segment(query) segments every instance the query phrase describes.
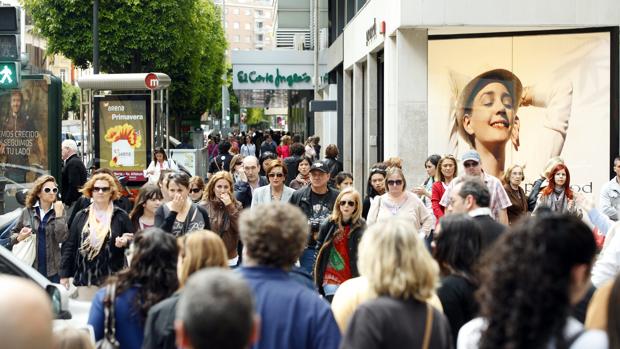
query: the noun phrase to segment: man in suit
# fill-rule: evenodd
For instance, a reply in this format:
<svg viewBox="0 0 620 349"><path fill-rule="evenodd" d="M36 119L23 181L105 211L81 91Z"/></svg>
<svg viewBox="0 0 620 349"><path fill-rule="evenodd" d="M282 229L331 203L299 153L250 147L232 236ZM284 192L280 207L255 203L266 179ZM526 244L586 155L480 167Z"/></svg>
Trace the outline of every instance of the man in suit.
<svg viewBox="0 0 620 349"><path fill-rule="evenodd" d="M486 185L481 179L471 176L461 177L460 182L456 183L451 193L448 208L448 212L461 213L467 213L480 225L482 232L482 249L486 249L506 230L506 226L498 222L492 217L492 213L489 207L490 201L490 193Z"/></svg>
<svg viewBox="0 0 620 349"><path fill-rule="evenodd" d="M74 203L81 195L79 191L86 181L87 179L87 171L83 162L77 155L77 143L73 140L68 139L63 141L61 147L61 157L64 162L62 171L61 192L61 199L67 208L71 209ZM71 215L69 211L67 215Z"/></svg>

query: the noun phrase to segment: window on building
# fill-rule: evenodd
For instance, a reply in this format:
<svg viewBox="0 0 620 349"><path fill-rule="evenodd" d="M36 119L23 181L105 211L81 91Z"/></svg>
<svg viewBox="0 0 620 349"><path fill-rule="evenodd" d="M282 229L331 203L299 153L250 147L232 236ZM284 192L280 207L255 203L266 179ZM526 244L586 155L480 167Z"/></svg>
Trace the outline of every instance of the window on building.
<svg viewBox="0 0 620 349"><path fill-rule="evenodd" d="M264 39L264 35L262 34L257 34L257 36L256 37L258 42L262 42Z"/></svg>
<svg viewBox="0 0 620 349"><path fill-rule="evenodd" d="M234 15L238 15L239 13L239 9L237 8L233 8L233 13Z"/></svg>
<svg viewBox="0 0 620 349"><path fill-rule="evenodd" d="M257 50L263 50L263 47L256 47Z"/></svg>
<svg viewBox="0 0 620 349"><path fill-rule="evenodd" d="M256 13L258 16L262 16L264 15L264 11L260 9L258 9L257 11L256 9Z"/></svg>
<svg viewBox="0 0 620 349"><path fill-rule="evenodd" d="M263 24L265 23L261 22L256 22L256 27L257 29L261 29L263 28Z"/></svg>
<svg viewBox="0 0 620 349"><path fill-rule="evenodd" d="M233 22L233 29L239 29L239 22Z"/></svg>
<svg viewBox="0 0 620 349"><path fill-rule="evenodd" d="M250 23L245 23L244 26L245 30L251 30L251 26Z"/></svg>
<svg viewBox="0 0 620 349"><path fill-rule="evenodd" d="M245 11L245 15L248 16L252 15L252 9L246 9Z"/></svg>
<svg viewBox="0 0 620 349"><path fill-rule="evenodd" d="M59 76L60 74L60 78L63 82L67 82L66 71L66 69L60 69Z"/></svg>

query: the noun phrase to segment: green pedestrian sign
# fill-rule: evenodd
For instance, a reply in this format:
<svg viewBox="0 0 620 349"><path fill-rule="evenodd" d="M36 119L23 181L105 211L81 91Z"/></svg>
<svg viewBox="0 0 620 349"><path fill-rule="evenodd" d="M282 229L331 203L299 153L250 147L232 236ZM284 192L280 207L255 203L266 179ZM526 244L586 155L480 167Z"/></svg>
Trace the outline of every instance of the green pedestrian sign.
<svg viewBox="0 0 620 349"><path fill-rule="evenodd" d="M20 84L20 62L0 62L0 89L12 89L19 88Z"/></svg>

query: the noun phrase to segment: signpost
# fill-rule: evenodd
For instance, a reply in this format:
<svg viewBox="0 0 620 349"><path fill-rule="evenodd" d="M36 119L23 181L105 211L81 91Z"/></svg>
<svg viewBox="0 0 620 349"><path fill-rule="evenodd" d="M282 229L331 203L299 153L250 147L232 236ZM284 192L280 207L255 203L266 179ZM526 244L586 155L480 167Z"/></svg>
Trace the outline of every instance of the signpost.
<svg viewBox="0 0 620 349"><path fill-rule="evenodd" d="M20 73L21 69L20 56L20 8L11 6L0 6L0 89L16 89L20 87Z"/></svg>
<svg viewBox="0 0 620 349"><path fill-rule="evenodd" d="M156 74L152 73L148 73L145 78L145 85L147 89L152 90L156 90L159 85L159 80Z"/></svg>

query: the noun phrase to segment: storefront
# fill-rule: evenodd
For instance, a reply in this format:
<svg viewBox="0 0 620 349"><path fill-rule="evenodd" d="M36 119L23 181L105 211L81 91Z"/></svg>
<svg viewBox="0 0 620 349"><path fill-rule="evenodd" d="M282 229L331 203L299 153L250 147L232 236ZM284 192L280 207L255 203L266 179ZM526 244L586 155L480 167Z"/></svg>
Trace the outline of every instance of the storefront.
<svg viewBox="0 0 620 349"><path fill-rule="evenodd" d="M369 0L347 24L328 50L341 52L342 61L328 59L328 68L332 76L342 69L342 114L342 128L335 124L349 148L343 151L345 168L354 173L356 186L363 191L368 168L375 162L391 156L404 158L404 170L410 183L421 183L426 175L423 169L424 161L430 153L461 155L465 149L475 148L482 154L485 171L499 175L511 164L525 164L526 183L531 183L539 176L546 161L553 156L561 156L571 169L571 183L576 191L597 196L601 185L610 178L611 159L618 154L618 26L620 22L620 4L612 1L592 2L579 1L558 7L527 0L509 8L488 8L481 2L444 1L436 2L393 1L388 9L384 1ZM471 105L476 83L494 78L507 89L506 112L499 120L490 121L476 129L476 117L465 112ZM334 52L328 52L327 57L338 57Z"/></svg>

